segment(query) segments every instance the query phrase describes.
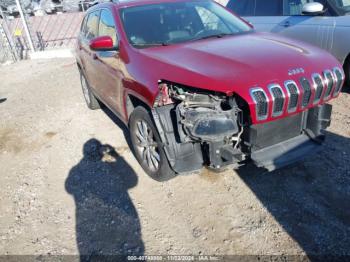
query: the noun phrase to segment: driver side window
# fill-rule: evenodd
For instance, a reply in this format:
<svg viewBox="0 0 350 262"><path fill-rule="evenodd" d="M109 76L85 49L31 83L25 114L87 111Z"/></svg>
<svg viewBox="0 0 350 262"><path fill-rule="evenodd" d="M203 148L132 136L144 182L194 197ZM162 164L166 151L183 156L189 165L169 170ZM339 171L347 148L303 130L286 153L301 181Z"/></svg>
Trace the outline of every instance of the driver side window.
<svg viewBox="0 0 350 262"><path fill-rule="evenodd" d="M99 14L100 11L97 11L90 13L87 20L85 34L85 38L88 40L90 40L96 37L97 37L98 32Z"/></svg>
<svg viewBox="0 0 350 262"><path fill-rule="evenodd" d="M112 14L109 10L103 9L101 12L100 20L99 25L99 36L107 36L111 37L113 41L113 45L116 46L118 43L116 28L113 15Z"/></svg>

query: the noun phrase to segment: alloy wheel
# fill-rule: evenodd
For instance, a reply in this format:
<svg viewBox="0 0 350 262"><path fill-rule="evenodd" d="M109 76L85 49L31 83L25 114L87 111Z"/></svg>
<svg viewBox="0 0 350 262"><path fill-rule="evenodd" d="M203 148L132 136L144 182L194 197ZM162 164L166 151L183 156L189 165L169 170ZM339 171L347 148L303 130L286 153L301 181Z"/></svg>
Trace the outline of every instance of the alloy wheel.
<svg viewBox="0 0 350 262"><path fill-rule="evenodd" d="M142 162L146 164L150 170L150 171L154 172L158 171L160 164L160 155L158 149L158 145L156 141L152 130L146 121L140 120L136 122L135 130L136 142L136 148L140 157L142 160Z"/></svg>

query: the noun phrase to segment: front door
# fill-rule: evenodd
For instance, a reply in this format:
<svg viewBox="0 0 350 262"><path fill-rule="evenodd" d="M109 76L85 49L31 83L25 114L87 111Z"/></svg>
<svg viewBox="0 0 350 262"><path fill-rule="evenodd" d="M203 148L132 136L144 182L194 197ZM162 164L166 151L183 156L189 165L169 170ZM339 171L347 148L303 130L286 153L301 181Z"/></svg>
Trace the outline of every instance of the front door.
<svg viewBox="0 0 350 262"><path fill-rule="evenodd" d="M98 36L109 36L112 38L115 48L116 46L116 51L100 51L95 53L96 72L98 79L98 88L104 102L116 113L120 115L123 111L123 106L122 99L123 97L121 93L122 92L121 85L122 75L120 71L120 60L118 48L118 39L115 20L110 10L106 9L102 9L100 16L99 25Z"/></svg>

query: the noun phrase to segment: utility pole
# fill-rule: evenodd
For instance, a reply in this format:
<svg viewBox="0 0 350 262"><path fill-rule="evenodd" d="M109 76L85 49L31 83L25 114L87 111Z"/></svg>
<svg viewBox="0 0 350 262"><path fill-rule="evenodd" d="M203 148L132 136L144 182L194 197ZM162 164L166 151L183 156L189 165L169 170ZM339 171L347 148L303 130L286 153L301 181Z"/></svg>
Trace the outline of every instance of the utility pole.
<svg viewBox="0 0 350 262"><path fill-rule="evenodd" d="M34 47L32 38L29 31L27 20L23 12L23 10L22 6L20 2L20 0L16 0L16 4L19 11L24 28L26 35L28 40L29 46L32 52L35 52L35 48Z"/></svg>

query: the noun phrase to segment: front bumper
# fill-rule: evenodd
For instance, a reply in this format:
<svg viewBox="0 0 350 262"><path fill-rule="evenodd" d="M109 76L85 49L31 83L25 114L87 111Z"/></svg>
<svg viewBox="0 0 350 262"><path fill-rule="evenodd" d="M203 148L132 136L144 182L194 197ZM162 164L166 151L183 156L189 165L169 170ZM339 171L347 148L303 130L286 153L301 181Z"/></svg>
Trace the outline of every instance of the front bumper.
<svg viewBox="0 0 350 262"><path fill-rule="evenodd" d="M325 137L322 131L330 125L331 119L332 105L325 104L288 118L265 124L252 126L246 134L246 143L249 147L251 160L259 167L263 167L270 171L280 168L314 154L320 150Z"/></svg>
<svg viewBox="0 0 350 262"><path fill-rule="evenodd" d="M259 167L263 167L270 171L288 165L305 157L313 154L319 150L324 140L323 130L329 126L332 109L332 105L324 104L294 115L274 121L266 123L241 127L242 135L236 133L237 143L234 147L232 141L217 135L218 140L204 136L198 140L185 135L183 131L183 127L188 128L187 122L191 119L188 116L184 121L179 121L179 114L172 104L156 108L152 111L154 120L159 132L168 161L173 170L177 173L186 173L201 169L203 165L207 166L214 169L219 169L232 164L242 163L246 160L251 160ZM238 116L234 116L237 121ZM237 128L234 132L238 132Z"/></svg>
<svg viewBox="0 0 350 262"><path fill-rule="evenodd" d="M315 142L306 135L301 135L286 141L273 145L252 153L251 158L255 165L259 167L267 169L268 171L272 171L288 165L302 159L306 156L312 155L319 151L322 147L320 143Z"/></svg>

